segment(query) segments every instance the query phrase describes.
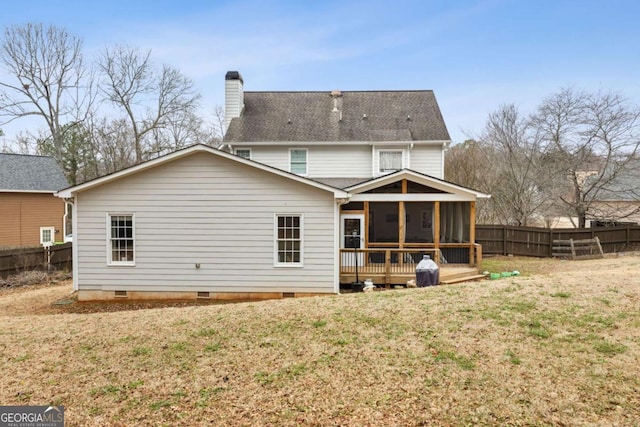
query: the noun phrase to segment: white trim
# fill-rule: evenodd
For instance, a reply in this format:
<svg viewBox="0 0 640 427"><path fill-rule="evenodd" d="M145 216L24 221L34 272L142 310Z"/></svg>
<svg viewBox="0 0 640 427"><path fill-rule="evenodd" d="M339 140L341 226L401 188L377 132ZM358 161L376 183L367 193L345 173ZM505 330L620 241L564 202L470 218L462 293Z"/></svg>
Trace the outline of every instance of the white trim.
<svg viewBox="0 0 640 427"><path fill-rule="evenodd" d="M274 233L273 237L274 245L274 267L279 268L300 268L304 267L304 215L301 213L296 213L278 212L274 214ZM294 217L299 217L300 221L299 229L300 229L300 262L279 262L278 257L278 218L287 216Z"/></svg>
<svg viewBox="0 0 640 427"><path fill-rule="evenodd" d="M472 195L451 194L441 193L433 193L429 194L423 193L397 194L373 193L364 193L360 194L354 194L350 200L352 202L362 201L377 202L383 202L412 201L416 202L429 201L474 201L477 199Z"/></svg>
<svg viewBox="0 0 640 427"><path fill-rule="evenodd" d="M462 199L455 199L462 201L469 200L468 197L481 198L490 198L490 195L473 190L410 170L405 169L400 171L390 173L359 184L354 185L345 189L353 195L351 200L356 201L355 197L359 194L406 178L418 183L437 189L446 193L458 194ZM445 200L436 196L442 197L446 195L439 193L434 193L435 198L429 200ZM364 200L359 197L358 201ZM367 196L374 196L370 194ZM383 194L377 194L383 196Z"/></svg>
<svg viewBox="0 0 640 427"><path fill-rule="evenodd" d="M55 195L56 191L57 190L30 190L10 189L1 189L0 187L0 192L7 193L24 193L45 194L50 194Z"/></svg>
<svg viewBox="0 0 640 427"><path fill-rule="evenodd" d="M246 148L242 147L240 148L234 148L234 154L237 156L250 160L252 159L252 149L250 148ZM245 157L238 154L238 150L241 150L248 151L249 154L248 157Z"/></svg>
<svg viewBox="0 0 640 427"><path fill-rule="evenodd" d="M132 267L136 265L137 256L136 255L136 228L135 213L113 212L106 213L106 258L107 256L106 265L112 267ZM133 261L113 261L112 258L111 235L111 216L131 216L132 222Z"/></svg>
<svg viewBox="0 0 640 427"><path fill-rule="evenodd" d="M341 238L340 233L340 224L341 222L340 213L342 202L338 201L334 206L334 224L333 228L334 232L334 248L333 252L334 256L334 293L339 294L340 290L340 242Z"/></svg>
<svg viewBox="0 0 640 427"><path fill-rule="evenodd" d="M268 172L317 188L333 193L334 197L339 198L349 198L348 192L303 177L265 164L242 158L233 154L200 144L198 144L175 152L122 170L118 172L95 179L82 184L59 191L55 195L62 198L69 198L80 192L88 190L102 185L137 173L196 153L207 153L218 156Z"/></svg>
<svg viewBox="0 0 640 427"><path fill-rule="evenodd" d="M309 172L309 150L306 148L291 147L293 148L289 148L288 153L289 154L288 159L289 172L295 174L299 176L308 176ZM305 172L303 173L298 173L293 171L292 168L292 151L304 151L305 153Z"/></svg>
<svg viewBox="0 0 640 427"><path fill-rule="evenodd" d="M433 140L399 141L330 141L325 141L225 141L225 145L230 146L238 145L241 146L319 146L330 145L328 146L342 145L346 146L357 145L373 146L378 145L395 145L406 146L407 144L424 145L442 145L450 143L450 140Z"/></svg>
<svg viewBox="0 0 640 427"><path fill-rule="evenodd" d="M78 292L79 288L79 279L78 275L79 269L78 247L79 237L77 221L77 209L78 195L73 199L72 206L72 226L73 232L72 255L72 276L73 290Z"/></svg>

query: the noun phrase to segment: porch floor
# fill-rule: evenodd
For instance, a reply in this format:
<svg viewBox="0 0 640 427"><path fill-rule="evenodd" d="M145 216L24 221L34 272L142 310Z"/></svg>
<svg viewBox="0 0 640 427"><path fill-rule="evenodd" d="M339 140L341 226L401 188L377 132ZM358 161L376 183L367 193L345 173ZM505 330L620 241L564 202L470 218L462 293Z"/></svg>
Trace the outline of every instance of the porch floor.
<svg viewBox="0 0 640 427"><path fill-rule="evenodd" d="M358 279L363 282L367 279L371 279L375 285L379 286L390 285L406 285L407 281L416 278L415 270L402 269L405 271L391 271L388 275L380 271L380 267L373 265L358 266ZM441 282L453 280L461 278L474 276L479 274L479 270L466 264L446 264L440 266L440 273L439 278ZM356 281L355 267L342 266L341 270L340 279L340 284L350 284ZM389 278L387 284L387 276Z"/></svg>

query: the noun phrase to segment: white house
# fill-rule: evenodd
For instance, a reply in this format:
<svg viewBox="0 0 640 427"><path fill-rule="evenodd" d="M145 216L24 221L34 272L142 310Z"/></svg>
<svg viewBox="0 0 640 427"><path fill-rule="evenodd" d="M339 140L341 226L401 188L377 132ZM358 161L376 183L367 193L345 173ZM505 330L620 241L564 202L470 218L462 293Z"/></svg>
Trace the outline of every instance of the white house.
<svg viewBox="0 0 640 427"><path fill-rule="evenodd" d="M415 274L415 266L423 254L433 254L439 262L475 268L481 259L481 250L475 242L475 199L487 195L443 181L443 151L449 137L432 91L334 92L244 92L240 73L226 73L227 129L223 151L199 144L57 193L74 202L74 285L80 300L127 298L269 298L338 293L341 284L368 277L378 284L404 283Z"/></svg>

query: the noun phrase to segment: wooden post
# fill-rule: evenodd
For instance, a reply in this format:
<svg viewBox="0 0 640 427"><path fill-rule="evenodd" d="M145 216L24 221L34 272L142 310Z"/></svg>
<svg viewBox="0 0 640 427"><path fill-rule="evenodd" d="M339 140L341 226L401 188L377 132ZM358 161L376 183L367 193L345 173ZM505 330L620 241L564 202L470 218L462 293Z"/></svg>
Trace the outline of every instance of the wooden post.
<svg viewBox="0 0 640 427"><path fill-rule="evenodd" d="M370 202L366 201L363 203L364 215L364 225L363 223L364 231L364 242L363 246L364 248L368 248L369 240L369 203Z"/></svg>
<svg viewBox="0 0 640 427"><path fill-rule="evenodd" d="M503 254L504 256L508 255L507 250L507 225L503 226Z"/></svg>
<svg viewBox="0 0 640 427"><path fill-rule="evenodd" d="M434 241L434 245L436 249L439 249L440 241L440 202L435 200L434 205L434 220L433 229Z"/></svg>
<svg viewBox="0 0 640 427"><path fill-rule="evenodd" d="M391 265L391 250L386 250L385 253L385 287L389 288L390 286Z"/></svg>
<svg viewBox="0 0 640 427"><path fill-rule="evenodd" d="M470 249L470 263L473 267L474 263L475 237L475 224L476 208L476 204L473 200L470 204L470 223L469 221L470 227L469 233Z"/></svg>
<svg viewBox="0 0 640 427"><path fill-rule="evenodd" d="M403 201L399 201L398 210L398 219L399 224L398 226L399 238L398 240L400 250L404 247L405 239L406 217L405 205Z"/></svg>

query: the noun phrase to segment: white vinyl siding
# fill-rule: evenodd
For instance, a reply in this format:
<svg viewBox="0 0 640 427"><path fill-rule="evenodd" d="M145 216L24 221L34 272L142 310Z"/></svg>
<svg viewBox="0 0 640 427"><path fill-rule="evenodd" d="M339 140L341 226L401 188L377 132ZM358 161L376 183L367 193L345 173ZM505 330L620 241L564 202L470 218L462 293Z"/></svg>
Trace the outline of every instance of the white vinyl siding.
<svg viewBox="0 0 640 427"><path fill-rule="evenodd" d="M274 265L282 267L303 267L303 217L299 214L277 214L275 218L275 260Z"/></svg>
<svg viewBox="0 0 640 427"><path fill-rule="evenodd" d="M444 169L443 163L444 161L444 155L442 145L422 145L416 144L410 152L411 158L411 162L410 169L414 170L421 173L435 177L440 179L444 179L443 173Z"/></svg>
<svg viewBox="0 0 640 427"><path fill-rule="evenodd" d="M289 149L289 165L290 163L289 171L298 175L305 176L308 174L308 151L305 149Z"/></svg>
<svg viewBox="0 0 640 427"><path fill-rule="evenodd" d="M205 153L197 153L81 193L78 198L75 236L78 244L77 266L78 286L80 290L195 291L222 292L306 292L333 293L335 280L334 221L336 207L333 194L232 160ZM135 268L119 269L105 265L105 214L122 213L135 213ZM280 213L296 213L304 215L304 266L300 268L278 268L274 266L274 216Z"/></svg>
<svg viewBox="0 0 640 427"><path fill-rule="evenodd" d="M366 178L371 176L371 145L355 145L351 146L339 145L310 146L307 151L308 164L307 177L321 177ZM289 172L289 146L255 146L251 148L252 160L260 162Z"/></svg>
<svg viewBox="0 0 640 427"><path fill-rule="evenodd" d="M122 265L131 266L135 265L135 251L134 214L107 214L107 265Z"/></svg>

